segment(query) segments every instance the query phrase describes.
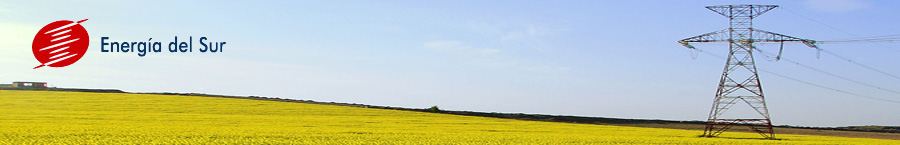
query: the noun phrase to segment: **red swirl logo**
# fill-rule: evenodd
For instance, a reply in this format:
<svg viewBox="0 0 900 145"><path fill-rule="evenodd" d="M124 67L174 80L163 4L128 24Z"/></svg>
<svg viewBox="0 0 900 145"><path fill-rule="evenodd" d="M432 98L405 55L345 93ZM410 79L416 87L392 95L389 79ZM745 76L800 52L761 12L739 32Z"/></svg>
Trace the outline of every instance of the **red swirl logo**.
<svg viewBox="0 0 900 145"><path fill-rule="evenodd" d="M88 19L86 19L76 22L65 20L56 21L45 26L36 34L32 46L32 50L35 57L42 64L33 68L36 69L44 66L55 67L64 67L72 64L79 60L84 55L88 48L89 44L89 36L87 32L80 24Z"/></svg>

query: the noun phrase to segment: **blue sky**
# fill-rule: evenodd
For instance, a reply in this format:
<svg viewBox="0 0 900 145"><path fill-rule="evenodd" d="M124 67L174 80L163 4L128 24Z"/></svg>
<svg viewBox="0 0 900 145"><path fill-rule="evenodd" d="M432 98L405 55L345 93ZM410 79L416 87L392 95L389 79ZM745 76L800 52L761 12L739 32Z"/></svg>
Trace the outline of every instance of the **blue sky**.
<svg viewBox="0 0 900 145"><path fill-rule="evenodd" d="M56 87L113 88L131 92L192 92L233 95L253 95L310 100L421 108L437 105L443 109L480 111L680 120L705 120L725 61L706 54L692 60L689 50L675 42L681 39L727 28L728 20L703 6L735 4L774 4L782 7L762 15L753 22L755 28L803 38L825 41L900 34L898 25L900 3L892 1L838 0L810 1L439 1L63 1L0 1L0 46L0 82L25 81L45 81ZM774 123L781 125L822 126L873 125L900 125L900 104L857 97L762 73L761 77ZM82 24L90 34L91 43L87 54L75 64L66 67L31 69L39 64L30 50L35 33L53 21L90 19ZM815 51L800 44L785 44L785 58L889 90L900 90L900 80L872 71L826 54L817 59ZM227 41L222 53L149 53L143 58L134 53L100 52L100 37L110 37L110 41L145 42L150 38L167 44L176 36L182 41L188 37L207 37L211 42ZM759 68L817 84L872 97L900 101L900 95L836 78L783 61L768 61L764 56L756 56ZM824 49L892 74L900 75L900 48L897 43L833 43L819 45ZM698 48L720 55L726 55L727 44L695 44ZM764 51L777 51L776 44L760 44Z"/></svg>

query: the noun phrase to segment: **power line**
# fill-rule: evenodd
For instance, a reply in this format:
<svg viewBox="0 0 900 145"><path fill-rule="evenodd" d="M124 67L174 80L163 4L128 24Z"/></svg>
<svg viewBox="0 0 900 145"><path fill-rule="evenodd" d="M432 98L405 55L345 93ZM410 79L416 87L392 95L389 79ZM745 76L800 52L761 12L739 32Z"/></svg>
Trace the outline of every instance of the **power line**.
<svg viewBox="0 0 900 145"><path fill-rule="evenodd" d="M875 71L885 75L890 76L897 79L900 79L900 76L897 76L886 72L881 70L876 69L867 65L862 64L851 60L842 56L840 56L835 53L823 49L819 49L820 51L825 52L825 53L836 57L847 61L851 63L855 64L873 71Z"/></svg>
<svg viewBox="0 0 900 145"><path fill-rule="evenodd" d="M866 37L851 39L845 39L833 40L823 41L826 42L851 42L866 41L870 41L889 40L895 40L900 39L900 34L896 34L892 35L888 35L878 36ZM824 42L822 41L817 41L817 43L820 42Z"/></svg>
<svg viewBox="0 0 900 145"><path fill-rule="evenodd" d="M887 89L877 86L866 83L841 76L835 74L819 69L806 65L799 63L799 62L784 58L781 59L784 60L799 66L812 70L825 74L838 78L848 81L863 85L881 90L891 92L896 94L900 94L900 91L898 91ZM771 54L763 51L759 49L753 49L756 50L764 55L773 55Z"/></svg>
<svg viewBox="0 0 900 145"><path fill-rule="evenodd" d="M805 81L776 73L763 69L757 68L757 70L778 76L784 78L794 81L817 87L842 93L851 95L856 97L860 97L868 99L882 101L896 103L900 103L900 101L896 101L887 99L880 98L868 96L842 90L829 87ZM704 51L700 49L695 48L691 50L698 51L699 53L703 53L724 60L728 58L721 56L708 52Z"/></svg>
<svg viewBox="0 0 900 145"><path fill-rule="evenodd" d="M816 41L816 44L821 44L836 43L840 43L859 42L873 42L871 43L880 42L885 42L892 43L890 42L900 41L900 37L896 38L870 38L850 39L841 40L821 41Z"/></svg>
<svg viewBox="0 0 900 145"><path fill-rule="evenodd" d="M795 81L814 86L819 87L825 89L832 90L838 92L860 97L876 100L890 102L896 103L900 103L900 101L897 101L879 98L867 96L850 92L844 91L837 89L824 86L805 81L790 77L776 73L770 71L759 69L760 71L775 75L784 78Z"/></svg>
<svg viewBox="0 0 900 145"><path fill-rule="evenodd" d="M791 10L782 8L790 13L791 13L806 19L825 26L838 31L857 38L861 38L861 36L856 35L852 33L839 29L835 27L822 22L811 18L792 11ZM900 52L900 49L883 45L878 43L875 43L875 44L892 50ZM871 41L864 41L867 42L873 42Z"/></svg>
<svg viewBox="0 0 900 145"><path fill-rule="evenodd" d="M900 34L896 34L894 35L888 35L868 37L862 37L859 39L840 40L832 41L818 41L815 43L819 44L821 43L842 42L887 42L900 41ZM830 51L823 49L817 49L820 51L825 52L825 53L859 66L897 79L900 79L900 76L894 75L889 73L864 64L858 62L839 55ZM844 33L856 37L861 37L846 31L837 28L827 24L808 17L792 11L788 9L784 9L789 12L809 20L823 25L830 28ZM897 49L879 44L875 43L878 45L895 50ZM896 92L897 91L891 91Z"/></svg>
<svg viewBox="0 0 900 145"><path fill-rule="evenodd" d="M842 42L886 42L900 41L900 34L869 37L861 37L852 33L839 29L835 27L800 14L792 11L788 9L784 9L791 13L820 24L830 28L852 36L860 38L860 39L841 40L833 41L817 41L817 43ZM873 68L873 67L856 62L832 52L823 49L819 49L819 51L825 52L825 53L847 61L873 71L895 78L900 79L900 76L894 75L878 69ZM876 43L877 45L894 50L900 51L895 48L883 45Z"/></svg>

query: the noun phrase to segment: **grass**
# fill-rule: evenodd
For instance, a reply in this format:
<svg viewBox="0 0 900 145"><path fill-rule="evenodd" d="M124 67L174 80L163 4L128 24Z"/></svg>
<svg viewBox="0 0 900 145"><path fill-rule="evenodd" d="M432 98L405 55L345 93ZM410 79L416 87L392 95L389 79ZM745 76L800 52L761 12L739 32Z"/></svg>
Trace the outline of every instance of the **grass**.
<svg viewBox="0 0 900 145"><path fill-rule="evenodd" d="M64 92L0 90L0 129L0 144L900 144L897 140L798 135L777 135L782 140L761 140L756 133L726 133L720 138L704 138L696 137L702 132L694 130L666 129L528 121L392 110L298 103L226 98L143 94Z"/></svg>

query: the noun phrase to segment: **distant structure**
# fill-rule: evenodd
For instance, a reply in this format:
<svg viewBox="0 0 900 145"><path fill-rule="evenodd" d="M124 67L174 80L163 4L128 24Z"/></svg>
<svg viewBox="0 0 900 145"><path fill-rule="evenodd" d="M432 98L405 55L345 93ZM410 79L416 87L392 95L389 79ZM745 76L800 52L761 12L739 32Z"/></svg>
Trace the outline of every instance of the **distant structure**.
<svg viewBox="0 0 900 145"><path fill-rule="evenodd" d="M45 82L13 82L10 86L14 88L48 88L47 83Z"/></svg>
<svg viewBox="0 0 900 145"><path fill-rule="evenodd" d="M801 42L810 47L817 48L814 41L752 28L752 20L762 14L777 7L777 5L723 5L719 6L707 6L706 8L730 19L730 28L700 35L680 40L679 43L690 49L696 48L688 43L697 42L729 42L730 49L727 61L719 83L715 98L706 125L703 136L708 137L714 137L719 135L735 125L747 125L752 130L769 139L775 139L772 123L766 104L758 74L752 54L755 47L752 43L759 42L776 42L780 43L789 42ZM725 118L721 115L736 103L745 104L760 114L759 118Z"/></svg>

